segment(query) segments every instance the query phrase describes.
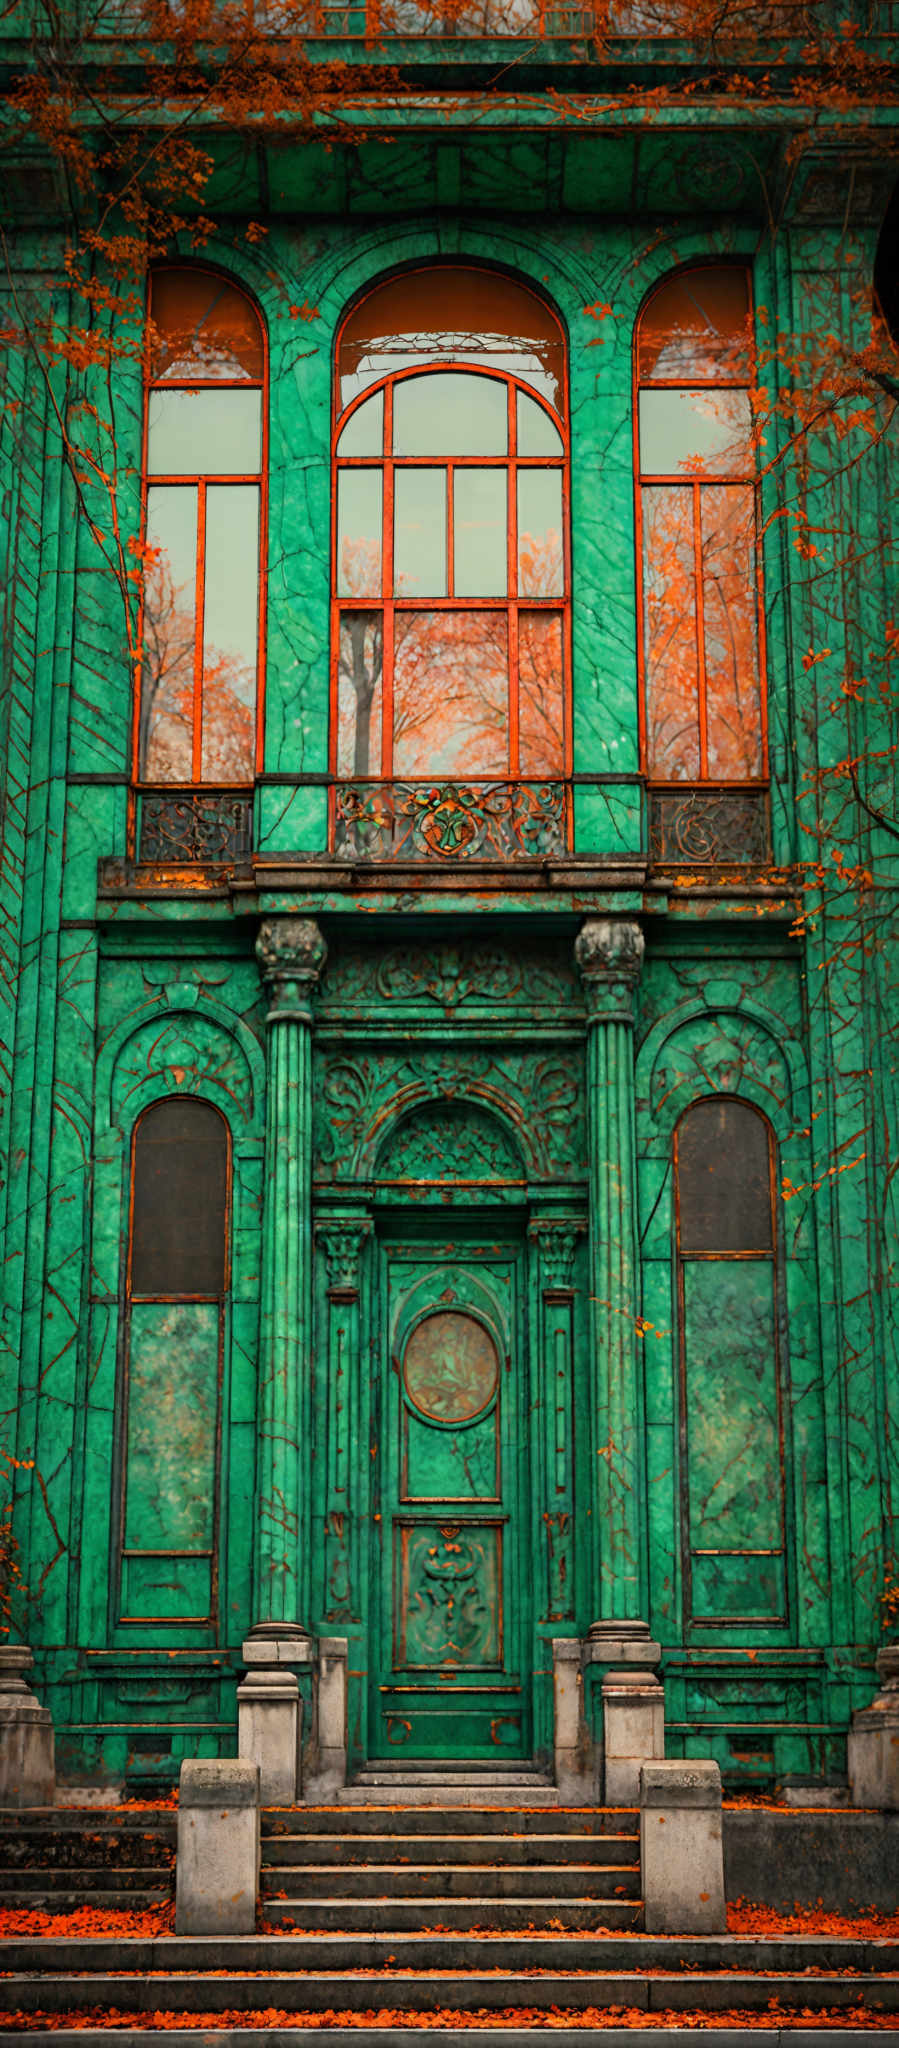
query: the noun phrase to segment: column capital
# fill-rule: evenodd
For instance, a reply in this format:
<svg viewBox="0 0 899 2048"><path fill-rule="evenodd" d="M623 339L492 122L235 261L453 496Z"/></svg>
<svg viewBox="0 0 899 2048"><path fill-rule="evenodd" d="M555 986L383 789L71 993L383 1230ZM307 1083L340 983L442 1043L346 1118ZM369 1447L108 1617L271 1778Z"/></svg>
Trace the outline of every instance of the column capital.
<svg viewBox="0 0 899 2048"><path fill-rule="evenodd" d="M371 1231L371 1220L366 1217L344 1217L323 1219L316 1227L316 1241L323 1251L326 1263L329 1291L354 1294L358 1292L359 1264L364 1245Z"/></svg>
<svg viewBox="0 0 899 2048"><path fill-rule="evenodd" d="M575 959L583 985L589 1020L600 1022L622 1021L632 1023L634 998L642 967L644 952L644 938L640 926L632 921L615 918L592 918L584 922L575 942Z"/></svg>
<svg viewBox="0 0 899 2048"><path fill-rule="evenodd" d="M311 919L286 916L265 918L260 927L256 942L256 954L270 993L269 1022L283 1017L307 1018L312 994L319 980L327 955L326 942L316 922Z"/></svg>
<svg viewBox="0 0 899 2048"><path fill-rule="evenodd" d="M585 1225L576 1219L538 1218L530 1223L528 1234L540 1254L545 1288L569 1290L572 1286L575 1255L579 1236L584 1233Z"/></svg>

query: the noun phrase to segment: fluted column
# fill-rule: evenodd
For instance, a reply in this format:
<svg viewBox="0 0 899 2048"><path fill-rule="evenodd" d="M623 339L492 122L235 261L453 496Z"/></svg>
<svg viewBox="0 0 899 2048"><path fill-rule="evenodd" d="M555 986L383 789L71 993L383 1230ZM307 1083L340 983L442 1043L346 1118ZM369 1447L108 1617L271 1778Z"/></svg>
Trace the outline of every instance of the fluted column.
<svg viewBox="0 0 899 2048"><path fill-rule="evenodd" d="M257 1413L257 1482L255 1628L281 1635L306 1634L303 1618L308 1609L309 1395L312 1314L311 1135L312 999L326 956L326 944L314 920L284 916L264 920L255 947L268 989L267 1090L259 1389Z"/></svg>
<svg viewBox="0 0 899 2048"><path fill-rule="evenodd" d="M621 919L590 919L583 926L574 947L587 1007L587 1083L590 1177L590 1284L592 1315L592 1464L594 1473L591 1512L595 1629L611 1621L637 1621L647 1610L642 1370L637 1329L639 1302L633 1036L635 999L645 945L639 925Z"/></svg>

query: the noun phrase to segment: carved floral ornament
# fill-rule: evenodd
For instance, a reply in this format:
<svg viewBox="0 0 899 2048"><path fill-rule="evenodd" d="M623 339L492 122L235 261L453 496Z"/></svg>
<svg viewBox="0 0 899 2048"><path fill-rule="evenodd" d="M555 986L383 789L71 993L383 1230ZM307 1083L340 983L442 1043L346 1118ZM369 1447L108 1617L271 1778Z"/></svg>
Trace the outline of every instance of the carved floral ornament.
<svg viewBox="0 0 899 2048"><path fill-rule="evenodd" d="M542 1266L544 1285L550 1289L570 1290L573 1282L574 1262L578 1239L583 1233L586 1226L576 1221L537 1221L530 1226L529 1235L538 1250Z"/></svg>
<svg viewBox="0 0 899 2048"><path fill-rule="evenodd" d="M371 1226L366 1220L348 1220L321 1225L317 1230L316 1239L325 1257L328 1285L331 1290L356 1292L358 1288L360 1257Z"/></svg>
<svg viewBox="0 0 899 2048"><path fill-rule="evenodd" d="M633 1021L634 999L642 968L645 946L642 930L635 922L622 919L597 919L586 920L575 942L575 957L583 985L589 1020L598 1022Z"/></svg>
<svg viewBox="0 0 899 2048"><path fill-rule="evenodd" d="M261 924L256 943L256 954L271 997L270 1019L285 1014L308 1016L310 1000L321 974L327 955L326 943L315 920L285 916L265 919Z"/></svg>

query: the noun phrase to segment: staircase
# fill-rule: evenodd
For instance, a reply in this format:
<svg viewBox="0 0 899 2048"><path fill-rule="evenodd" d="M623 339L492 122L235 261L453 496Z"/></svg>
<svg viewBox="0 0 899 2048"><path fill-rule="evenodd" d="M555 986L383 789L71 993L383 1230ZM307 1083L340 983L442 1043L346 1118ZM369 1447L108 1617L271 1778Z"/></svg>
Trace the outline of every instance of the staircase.
<svg viewBox="0 0 899 2048"><path fill-rule="evenodd" d="M631 1810L566 1809L536 1773L513 1787L480 1769L402 1774L373 1765L339 1806L271 1810L264 1814L260 1930L245 1937L191 1937L123 1931L19 1936L5 1941L0 1989L0 2036L5 2048L27 2048L35 2033L52 2031L55 2048L121 2048L164 2039L169 2048L198 2048L197 2015L207 2016L218 2048L265 2039L265 2048L291 2048L325 2029L336 2048L424 2048L424 2034L439 2030L450 2048L519 2048L529 2027L557 2045L572 2027L585 2048L657 2048L661 2039L713 2025L708 2048L759 2048L759 2026L782 2048L801 2048L779 2021L823 2014L854 2015L857 2048L882 2036L857 2030L861 2019L899 2023L899 1942L852 1937L651 1937L642 1932L637 1815ZM171 1813L0 1815L4 1901L66 1909L103 1902L134 1910L139 1899L170 1893L175 1816ZM714 2014L746 2014L746 2022L715 2031ZM818 2028L802 2040L824 2048L837 2037Z"/></svg>
<svg viewBox="0 0 899 2048"><path fill-rule="evenodd" d="M635 1813L523 1806L426 1804L356 1805L347 1810L266 1814L262 1825L262 1914L267 1924L316 1931L338 1927L346 1933L432 1935L437 1927L448 1933L499 1935L550 1929L560 1933L642 1928L639 1845ZM502 1798L492 1778L479 1797ZM372 1791L383 1791L376 1774Z"/></svg>

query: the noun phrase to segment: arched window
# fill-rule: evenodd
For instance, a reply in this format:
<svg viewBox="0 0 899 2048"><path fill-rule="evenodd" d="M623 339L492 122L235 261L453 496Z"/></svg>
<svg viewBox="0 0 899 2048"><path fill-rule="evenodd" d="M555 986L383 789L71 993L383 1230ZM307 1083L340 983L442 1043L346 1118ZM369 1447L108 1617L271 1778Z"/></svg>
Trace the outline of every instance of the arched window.
<svg viewBox="0 0 899 2048"><path fill-rule="evenodd" d="M784 1525L784 1455L777 1314L774 1139L766 1119L745 1101L719 1096L699 1101L683 1115L675 1132L675 1187L677 1238L682 1506L682 1556L685 1623L702 1629L750 1622L782 1627L788 1618Z"/></svg>
<svg viewBox="0 0 899 2048"><path fill-rule="evenodd" d="M334 558L334 656L331 769L336 780L335 831L338 850L421 854L545 852L566 844L565 777L568 768L567 661L567 432L564 343L559 321L533 292L501 274L458 266L405 273L377 287L349 314L338 338Z"/></svg>
<svg viewBox="0 0 899 2048"><path fill-rule="evenodd" d="M227 1124L214 1107L193 1097L176 1097L152 1105L136 1123L132 1147L130 1223L126 1281L119 1602L119 1624L214 1625L217 1610L218 1452L226 1296L229 1286L230 1145Z"/></svg>
<svg viewBox="0 0 899 2048"><path fill-rule="evenodd" d="M226 859L245 848L234 843L248 828L248 801L226 796L252 784L255 775L262 612L261 549L263 520L265 351L261 321L245 293L227 279L208 270L172 265L154 271L150 285L145 438L146 513L144 594L136 746L138 784L142 791L139 852L144 859ZM215 789L223 800L189 793Z"/></svg>
<svg viewBox="0 0 899 2048"><path fill-rule="evenodd" d="M637 520L641 581L638 636L642 681L643 755L651 790L652 852L657 859L763 859L768 851L764 789L767 775L756 513L756 462L752 430L753 345L748 274L743 267L709 265L678 272L655 289L641 311L636 334L636 406Z"/></svg>

